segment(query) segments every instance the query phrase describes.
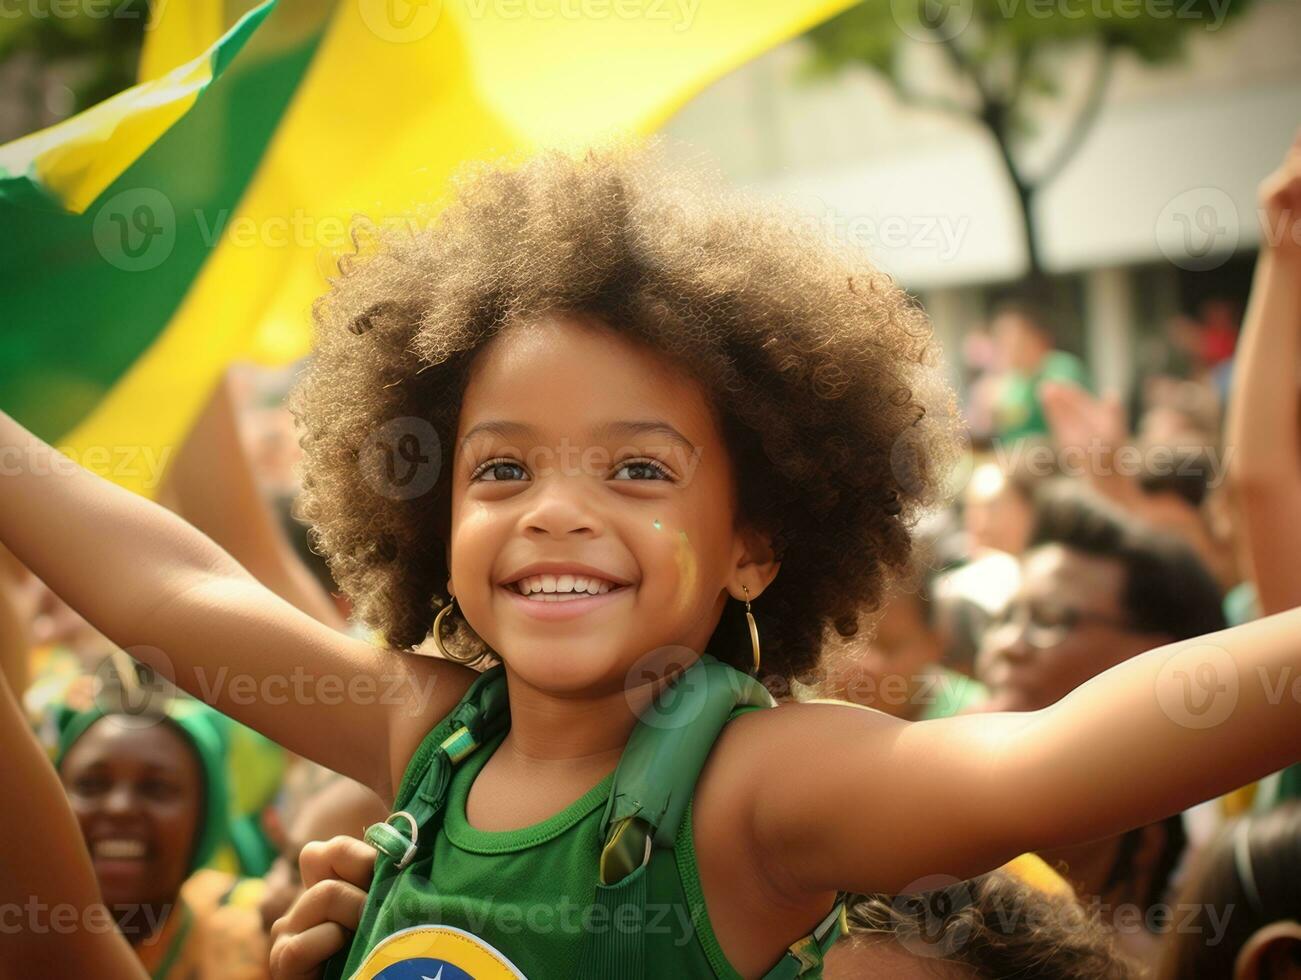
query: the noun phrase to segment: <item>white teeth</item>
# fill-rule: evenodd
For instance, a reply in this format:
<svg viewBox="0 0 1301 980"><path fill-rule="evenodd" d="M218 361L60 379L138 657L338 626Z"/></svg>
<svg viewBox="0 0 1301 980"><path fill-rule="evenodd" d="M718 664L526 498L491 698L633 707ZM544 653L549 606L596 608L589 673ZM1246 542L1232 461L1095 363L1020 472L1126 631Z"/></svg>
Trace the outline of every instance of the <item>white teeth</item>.
<svg viewBox="0 0 1301 980"><path fill-rule="evenodd" d="M145 844L138 840L112 839L95 841L93 851L95 856L112 859L140 859L144 857L146 852Z"/></svg>
<svg viewBox="0 0 1301 980"><path fill-rule="evenodd" d="M603 594L616 587L612 582L586 576L567 574L556 575L543 574L522 578L515 583L515 588L522 594L528 596L532 594L543 600L559 601L591 595Z"/></svg>

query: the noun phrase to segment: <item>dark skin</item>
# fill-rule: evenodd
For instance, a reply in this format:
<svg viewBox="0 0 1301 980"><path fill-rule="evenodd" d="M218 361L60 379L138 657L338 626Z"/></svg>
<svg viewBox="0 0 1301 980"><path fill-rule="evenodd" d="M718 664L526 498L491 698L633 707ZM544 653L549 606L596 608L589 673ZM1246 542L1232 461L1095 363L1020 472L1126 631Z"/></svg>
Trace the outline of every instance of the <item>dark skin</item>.
<svg viewBox="0 0 1301 980"><path fill-rule="evenodd" d="M728 598L758 597L778 571L766 543L737 522L730 457L704 393L689 377L592 322L556 319L506 333L481 353L463 400L452 493L451 589L463 614L503 659L509 682L512 728L470 789L466 816L473 827L489 831L517 829L545 819L580 797L615 767L639 712L659 686L638 669L657 648L704 650ZM760 869L753 838L735 833L743 781L755 781L710 760L695 795L695 829L701 878L715 931L732 963L746 975L758 974L832 907L831 889L793 896ZM527 564L546 559L582 562L629 584L596 609L562 621L538 621L501 585ZM596 429L605 422L648 419L667 422L688 444L665 432L628 432L601 439ZM529 421L535 428L502 434L477 428L482 422Z"/></svg>
<svg viewBox="0 0 1301 980"><path fill-rule="evenodd" d="M979 975L972 968L960 963L912 952L899 943L883 937L868 940L857 938L840 940L829 951L824 962L823 980L856 980L863 977L887 976L897 980L979 980Z"/></svg>
<svg viewBox="0 0 1301 980"><path fill-rule="evenodd" d="M203 784L199 761L184 737L169 723L144 724L133 716L109 716L96 721L65 755L60 774L92 860L103 901L119 922L119 928L133 945L150 936L150 925L162 926L187 877L196 834L202 818Z"/></svg>

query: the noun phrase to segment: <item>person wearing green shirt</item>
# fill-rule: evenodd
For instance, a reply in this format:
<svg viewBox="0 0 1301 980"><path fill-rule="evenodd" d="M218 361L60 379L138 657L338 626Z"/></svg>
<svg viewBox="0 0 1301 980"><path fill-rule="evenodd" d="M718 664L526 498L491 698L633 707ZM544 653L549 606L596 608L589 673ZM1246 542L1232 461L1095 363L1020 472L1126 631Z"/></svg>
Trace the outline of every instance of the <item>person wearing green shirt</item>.
<svg viewBox="0 0 1301 980"><path fill-rule="evenodd" d="M994 410L995 435L1001 442L1013 442L1026 437L1050 434L1038 391L1039 384L1046 380L1071 382L1092 391L1091 380L1084 364L1076 355L1056 348L1054 338L1045 315L1029 303L1009 302L999 307L992 321L992 329L1005 373Z"/></svg>

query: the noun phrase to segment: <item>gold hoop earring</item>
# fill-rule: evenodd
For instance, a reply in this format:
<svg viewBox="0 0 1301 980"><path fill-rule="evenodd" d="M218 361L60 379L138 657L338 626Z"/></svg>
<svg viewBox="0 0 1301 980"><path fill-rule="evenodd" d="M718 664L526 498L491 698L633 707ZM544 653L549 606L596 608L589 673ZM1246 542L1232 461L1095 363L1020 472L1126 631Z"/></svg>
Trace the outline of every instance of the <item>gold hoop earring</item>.
<svg viewBox="0 0 1301 980"><path fill-rule="evenodd" d="M437 614L432 627L432 636L435 646L443 657L453 662L465 665L470 665L482 658L483 653L475 653L468 657L452 653L443 644L441 637L441 626L444 619L452 610L454 606L454 596L450 595L448 602Z"/></svg>
<svg viewBox="0 0 1301 980"><path fill-rule="evenodd" d="M756 677L759 672L761 657L759 637L756 622L750 610L750 601L748 593L748 588L743 585L743 590L745 594L745 614L748 625L754 661L751 673Z"/></svg>

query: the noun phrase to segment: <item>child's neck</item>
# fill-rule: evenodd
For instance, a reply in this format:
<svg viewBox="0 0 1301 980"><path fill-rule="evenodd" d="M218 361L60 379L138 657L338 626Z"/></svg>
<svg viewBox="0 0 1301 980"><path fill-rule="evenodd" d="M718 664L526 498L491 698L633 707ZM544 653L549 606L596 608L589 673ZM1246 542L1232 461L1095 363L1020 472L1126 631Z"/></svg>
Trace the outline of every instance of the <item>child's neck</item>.
<svg viewBox="0 0 1301 980"><path fill-rule="evenodd" d="M507 759L530 767L572 772L611 771L621 755L640 713L650 702L656 690L650 685L629 689L621 687L599 697L560 697L534 687L507 667L510 713L510 732L495 755L506 755Z"/></svg>

